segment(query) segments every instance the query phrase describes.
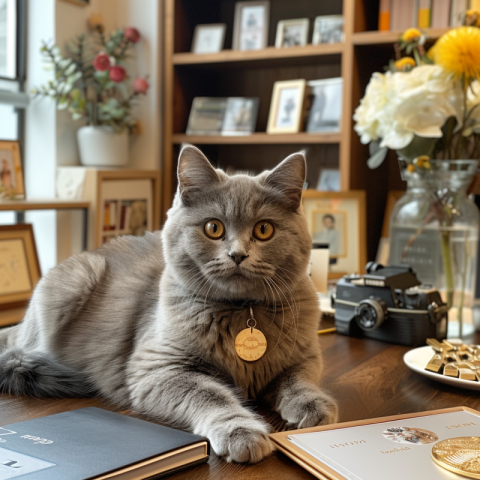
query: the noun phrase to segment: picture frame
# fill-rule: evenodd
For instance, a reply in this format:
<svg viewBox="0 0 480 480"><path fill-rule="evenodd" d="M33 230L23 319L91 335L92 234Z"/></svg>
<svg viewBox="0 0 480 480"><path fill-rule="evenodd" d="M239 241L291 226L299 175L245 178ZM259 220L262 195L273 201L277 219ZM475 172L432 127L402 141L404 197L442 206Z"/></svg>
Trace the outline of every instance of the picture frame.
<svg viewBox="0 0 480 480"><path fill-rule="evenodd" d="M233 97L227 98L222 130L222 135L251 135L255 130L257 119L259 104L259 98Z"/></svg>
<svg viewBox="0 0 480 480"><path fill-rule="evenodd" d="M247 51L250 50L258 50L266 48L268 40L270 1L242 1L235 4L234 26L233 35L233 50Z"/></svg>
<svg viewBox="0 0 480 480"><path fill-rule="evenodd" d="M309 232L312 238L312 243L328 244L330 256L329 267L329 278L339 278L347 274L363 272L366 264L366 193L362 190L355 190L343 192L324 192L313 190L303 190L302 204Z"/></svg>
<svg viewBox="0 0 480 480"><path fill-rule="evenodd" d="M303 78L298 80L282 81L278 81L274 83L267 127L267 133L272 134L297 133L302 130L304 117L306 87L307 83Z"/></svg>
<svg viewBox="0 0 480 480"><path fill-rule="evenodd" d="M221 134L227 102L227 98L215 97L195 97L193 100L188 122L186 133L188 135L217 135Z"/></svg>
<svg viewBox="0 0 480 480"><path fill-rule="evenodd" d="M343 78L339 77L335 78L315 80L308 82L308 98L309 100L308 115L306 130L309 133L329 133L340 132L341 128L341 124L343 97Z"/></svg>
<svg viewBox="0 0 480 480"><path fill-rule="evenodd" d="M344 34L343 30L344 24L344 20L343 15L328 15L324 16L319 16L315 17L312 41L312 45L316 45L332 43L339 43L344 41Z"/></svg>
<svg viewBox="0 0 480 480"><path fill-rule="evenodd" d="M226 24L200 24L195 27L191 51L196 54L218 53L223 49L226 29Z"/></svg>
<svg viewBox="0 0 480 480"><path fill-rule="evenodd" d="M20 143L16 141L0 140L0 198L3 196L21 198L25 196L23 172L21 158Z"/></svg>
<svg viewBox="0 0 480 480"><path fill-rule="evenodd" d="M340 173L339 169L322 168L320 174L318 184L316 189L320 191L340 191Z"/></svg>
<svg viewBox="0 0 480 480"><path fill-rule="evenodd" d="M283 20L278 22L277 27L275 45L276 48L287 48L299 46L305 46L307 43L309 28L309 18L302 18L300 19Z"/></svg>
<svg viewBox="0 0 480 480"><path fill-rule="evenodd" d="M14 225L4 225L0 226L0 310L9 309L26 305L30 299L37 284L41 277L41 272L32 225L28 224L18 224Z"/></svg>

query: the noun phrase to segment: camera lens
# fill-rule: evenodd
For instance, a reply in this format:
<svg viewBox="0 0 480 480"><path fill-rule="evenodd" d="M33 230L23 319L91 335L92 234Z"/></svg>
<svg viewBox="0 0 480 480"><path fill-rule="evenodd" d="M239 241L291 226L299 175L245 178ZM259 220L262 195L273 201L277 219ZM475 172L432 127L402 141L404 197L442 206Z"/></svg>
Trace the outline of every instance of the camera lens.
<svg viewBox="0 0 480 480"><path fill-rule="evenodd" d="M355 316L357 323L362 330L373 330L379 327L383 323L385 316L385 311L383 307L379 301L372 299L362 300L355 309Z"/></svg>

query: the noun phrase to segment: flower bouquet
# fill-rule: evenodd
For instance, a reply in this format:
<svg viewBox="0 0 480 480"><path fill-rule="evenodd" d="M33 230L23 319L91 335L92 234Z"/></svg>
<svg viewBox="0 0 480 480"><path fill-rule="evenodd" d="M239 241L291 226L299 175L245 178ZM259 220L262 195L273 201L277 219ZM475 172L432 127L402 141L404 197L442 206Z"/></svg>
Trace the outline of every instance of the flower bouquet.
<svg viewBox="0 0 480 480"><path fill-rule="evenodd" d="M479 218L478 210L466 196L466 191L476 171L480 154L480 31L476 24L479 16L474 12L467 12L464 26L448 31L427 51L425 47L426 39L420 30L412 28L403 33L396 47L396 59L391 61L385 73L373 73L364 96L354 115L355 129L364 144L370 144L369 167L376 168L383 162L389 149L396 151L404 179L408 182L407 194L396 204L391 216L390 249L389 263L407 263L414 267L423 282L430 283L443 292L448 305L456 308L461 336L463 308L466 303L473 303Z"/></svg>

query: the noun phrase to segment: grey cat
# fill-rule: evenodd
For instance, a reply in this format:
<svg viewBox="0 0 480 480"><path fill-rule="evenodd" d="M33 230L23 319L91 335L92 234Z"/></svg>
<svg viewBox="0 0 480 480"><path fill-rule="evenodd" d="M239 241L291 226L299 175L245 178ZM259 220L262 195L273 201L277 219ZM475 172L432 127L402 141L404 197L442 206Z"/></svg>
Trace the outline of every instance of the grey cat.
<svg viewBox="0 0 480 480"><path fill-rule="evenodd" d="M73 256L49 272L38 284L23 322L0 333L0 392L22 395L67 397L98 394L114 404L126 406L164 422L208 437L215 452L230 461L255 463L270 453L273 447L268 437L269 427L261 417L241 404L246 398L265 398L290 426L300 428L335 422L337 418L337 404L321 387L322 361L316 332L320 315L316 294L307 272L311 243L301 205L301 197L305 176L305 159L301 153L291 155L272 171L267 171L256 177L241 175L231 177L213 168L198 148L187 146L181 150L178 171L179 187L163 230L140 238L128 236L113 241L95 251ZM264 356L253 362L242 360L236 353L235 338L247 325L251 306L259 330L266 336L268 346Z"/></svg>

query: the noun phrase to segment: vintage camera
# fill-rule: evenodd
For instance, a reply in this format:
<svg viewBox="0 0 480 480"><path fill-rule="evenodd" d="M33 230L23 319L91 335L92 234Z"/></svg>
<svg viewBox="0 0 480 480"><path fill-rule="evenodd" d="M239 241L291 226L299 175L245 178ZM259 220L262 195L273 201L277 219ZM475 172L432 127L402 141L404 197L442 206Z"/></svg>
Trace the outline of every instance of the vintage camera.
<svg viewBox="0 0 480 480"><path fill-rule="evenodd" d="M438 291L431 287L423 286L411 268L405 265L386 266L370 262L366 268L367 273L363 275L351 275L342 277L337 284L335 296L332 300L335 310L335 325L338 333L356 337L365 337L387 342L411 346L424 345L427 338L435 338L441 341L446 338L448 325L448 307L442 300Z"/></svg>

